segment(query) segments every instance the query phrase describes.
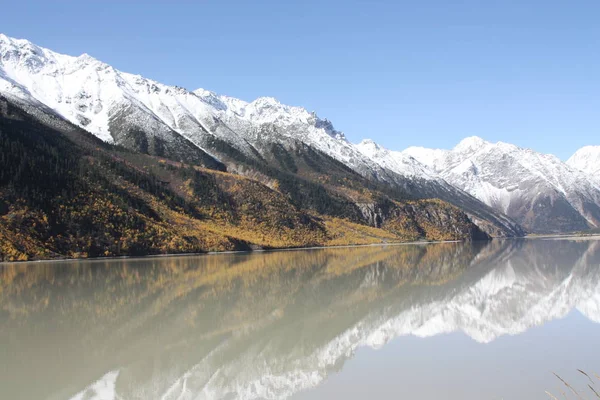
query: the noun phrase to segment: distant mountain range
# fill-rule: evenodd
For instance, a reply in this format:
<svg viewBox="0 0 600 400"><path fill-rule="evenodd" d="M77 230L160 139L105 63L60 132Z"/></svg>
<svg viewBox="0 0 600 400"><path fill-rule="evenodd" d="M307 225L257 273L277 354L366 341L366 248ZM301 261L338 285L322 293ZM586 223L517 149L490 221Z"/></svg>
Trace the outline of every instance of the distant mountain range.
<svg viewBox="0 0 600 400"><path fill-rule="evenodd" d="M437 198L463 210L474 224L491 236L519 236L527 232L545 233L583 230L600 226L600 183L597 177L600 147L587 147L579 151L565 164L557 158L503 143L492 144L477 138L467 138L451 151L410 148L400 152L385 149L369 140L354 145L328 121L302 108L284 105L272 98L260 98L250 103L200 89L193 91L165 85L140 76L122 72L86 54L76 57L59 54L21 39L14 39L0 34L0 92L7 102L46 124L49 119L66 121L92 134L103 141L141 154L247 177L293 198L282 186L281 173L324 187L323 193L329 193L351 204L352 212L342 212L335 216L355 215L353 221L381 228L392 214L388 203L380 201L382 193L390 202ZM311 203L310 191L295 185L295 192L310 193L294 201L295 206L304 210L320 208Z"/></svg>
<svg viewBox="0 0 600 400"><path fill-rule="evenodd" d="M599 161L600 147L588 150L585 157L579 152L566 163L552 155L542 154L507 143L490 143L477 137L463 139L453 150L434 150L414 147L407 149L402 153L412 156L429 167L451 184L467 192L493 208L511 217L531 232L558 232L584 230L590 227L598 227L600 223L600 186L593 172L594 167L599 168L600 164L594 164L592 153L596 152L595 161Z"/></svg>

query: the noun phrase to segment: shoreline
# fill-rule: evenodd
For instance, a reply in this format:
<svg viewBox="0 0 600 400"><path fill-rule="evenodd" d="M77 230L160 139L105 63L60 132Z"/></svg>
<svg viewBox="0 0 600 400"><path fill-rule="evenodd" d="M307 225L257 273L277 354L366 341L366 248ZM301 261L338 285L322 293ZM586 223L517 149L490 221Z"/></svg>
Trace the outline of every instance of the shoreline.
<svg viewBox="0 0 600 400"><path fill-rule="evenodd" d="M448 243L455 243L468 242L463 240L428 241L422 240L417 241L363 244L322 246L298 247L277 248L248 250L220 251L214 251L198 253L178 253L156 254L129 256L96 257L82 258L57 258L33 260L21 261L4 261L0 262L0 267L11 264L24 264L47 263L69 262L102 261L129 260L141 260L153 258L176 257L188 257L209 256L239 254L248 254L273 252L294 251L313 250L336 249L364 247L379 247L413 245L422 245ZM493 238L487 241L502 239L512 239L510 238Z"/></svg>
<svg viewBox="0 0 600 400"><path fill-rule="evenodd" d="M523 239L542 239L546 240L551 239L555 240L566 239L576 239L583 240L600 239L600 233L585 234L581 234L571 233L569 234L550 234L528 235L524 236Z"/></svg>
<svg viewBox="0 0 600 400"><path fill-rule="evenodd" d="M0 262L0 266L12 264L27 264L44 263L98 261L131 260L141 260L154 258L173 257L193 257L223 255L264 253L271 252L294 251L312 250L335 249L366 247L379 247L413 245L422 245L448 243L455 243L468 242L465 240L456 240L434 241L419 240L410 242L397 242L342 245L298 247L275 248L248 250L220 251L213 251L197 253L178 253L156 254L129 256L96 257L82 258L56 258L21 261L4 261ZM487 241L498 240L536 240L534 239L549 240L575 239L582 240L596 240L600 239L600 234L591 234L587 235L575 234L531 234L521 237L492 238Z"/></svg>

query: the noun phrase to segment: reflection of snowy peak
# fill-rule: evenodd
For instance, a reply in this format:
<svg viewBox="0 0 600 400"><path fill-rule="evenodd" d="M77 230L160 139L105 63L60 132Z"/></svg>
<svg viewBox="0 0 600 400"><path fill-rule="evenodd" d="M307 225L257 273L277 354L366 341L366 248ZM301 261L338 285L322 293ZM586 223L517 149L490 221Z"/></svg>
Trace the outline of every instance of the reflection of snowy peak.
<svg viewBox="0 0 600 400"><path fill-rule="evenodd" d="M478 342L487 343L503 335L515 335L565 315L576 308L593 321L600 321L600 242L542 241L504 242L487 253L472 254L465 272L456 279L438 286L418 286L394 266L394 258L363 267L353 278L352 290L333 296L344 303L355 297L369 308L362 317L352 322L345 316L339 315L339 304L331 304L325 309L316 308L297 317L283 318L280 311L265 317L269 322L269 328L255 333L241 332L222 341L206 356L177 377L166 371L141 387L117 381L116 392L123 399L137 399L136 393L167 399L281 399L316 386L344 364L361 346L379 348L397 337L408 335L427 337L454 332L463 332ZM327 334L309 329L320 325ZM379 297L374 299L366 293L376 293ZM328 284L329 289L337 286Z"/></svg>
<svg viewBox="0 0 600 400"><path fill-rule="evenodd" d="M464 332L478 342L490 342L503 335L516 335L524 332L530 328L567 315L572 309L578 309L594 322L600 317L600 273L597 254L596 265L590 265L585 254L575 265L570 273L563 274L558 271L546 271L543 265L529 265L527 259L517 261L511 260L489 272L476 283L450 296L404 312L394 318L385 321L370 337L374 344L384 342L398 336L411 334L422 337L428 337L458 331ZM594 250L598 253L600 246L594 246Z"/></svg>
<svg viewBox="0 0 600 400"><path fill-rule="evenodd" d="M411 156L432 168L449 183L467 192L497 210L503 212L534 232L563 231L572 231L600 225L600 186L583 173L562 162L556 156L543 154L502 142L491 143L477 137L465 138L452 150L433 150L421 148L407 148L403 153Z"/></svg>

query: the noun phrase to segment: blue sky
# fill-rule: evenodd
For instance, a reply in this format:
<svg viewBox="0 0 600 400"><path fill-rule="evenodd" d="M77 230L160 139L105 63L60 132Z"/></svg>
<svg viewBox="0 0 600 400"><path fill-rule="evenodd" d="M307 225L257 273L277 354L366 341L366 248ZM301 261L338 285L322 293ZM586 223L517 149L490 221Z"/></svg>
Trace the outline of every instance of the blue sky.
<svg viewBox="0 0 600 400"><path fill-rule="evenodd" d="M0 31L67 54L77 55L86 52L118 68L192 90L200 87L247 100L270 95L287 104L303 106L330 120L354 142L369 137L394 150L413 145L449 148L466 136L477 135L491 141L505 141L555 154L565 159L584 144L600 144L600 2L596 0L569 2L553 0L489 1L462 0L382 1L325 0L187 1L32 1L4 1Z"/></svg>

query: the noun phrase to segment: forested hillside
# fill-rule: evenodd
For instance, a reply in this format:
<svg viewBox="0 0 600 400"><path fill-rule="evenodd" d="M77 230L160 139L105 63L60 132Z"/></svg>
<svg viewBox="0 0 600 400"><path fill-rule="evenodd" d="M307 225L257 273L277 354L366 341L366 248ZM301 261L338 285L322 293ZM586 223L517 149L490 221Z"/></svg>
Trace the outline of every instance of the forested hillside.
<svg viewBox="0 0 600 400"><path fill-rule="evenodd" d="M251 168L242 163L238 167L247 169L243 175L226 172L224 165L214 160L194 165L134 152L104 143L90 134L56 117L48 116L32 116L5 98L0 98L0 259L4 261L65 257L89 257L197 252L325 245L362 244L412 240L475 239L487 238L462 211L441 201L401 199L401 193L394 196L348 178L352 174L332 159L320 175L315 168L310 169L312 175L300 173L304 165L321 156L298 149L296 154L279 158L287 167L277 171L267 166ZM339 173L328 173L335 166L340 169Z"/></svg>

